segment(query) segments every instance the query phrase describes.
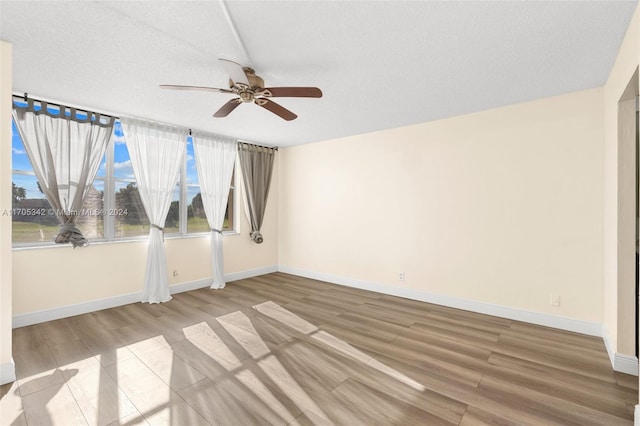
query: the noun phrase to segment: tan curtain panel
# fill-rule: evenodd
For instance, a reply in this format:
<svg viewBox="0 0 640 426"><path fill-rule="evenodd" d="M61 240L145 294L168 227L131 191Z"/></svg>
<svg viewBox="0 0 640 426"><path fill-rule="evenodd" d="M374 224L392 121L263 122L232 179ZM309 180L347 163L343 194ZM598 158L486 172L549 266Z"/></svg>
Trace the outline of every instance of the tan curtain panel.
<svg viewBox="0 0 640 426"><path fill-rule="evenodd" d="M252 230L250 236L253 241L258 244L263 243L263 237L261 233L261 229L265 212L274 164L276 148L271 148L245 143L238 143L239 159L243 177L244 191L249 212L249 218Z"/></svg>

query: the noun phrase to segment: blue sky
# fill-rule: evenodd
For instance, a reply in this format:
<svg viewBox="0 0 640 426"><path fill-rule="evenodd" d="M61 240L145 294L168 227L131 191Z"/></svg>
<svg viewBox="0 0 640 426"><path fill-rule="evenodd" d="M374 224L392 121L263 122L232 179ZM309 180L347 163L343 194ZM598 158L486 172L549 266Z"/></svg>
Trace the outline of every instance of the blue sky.
<svg viewBox="0 0 640 426"><path fill-rule="evenodd" d="M27 170L31 170L31 166L27 156L22 142L15 124L12 120L12 153L13 169Z"/></svg>
<svg viewBox="0 0 640 426"><path fill-rule="evenodd" d="M18 132L14 122L12 120L12 166L14 169L27 170L32 170L32 168ZM34 176L13 175L12 181L18 186L25 188L27 198L43 198L43 194L38 191L37 182Z"/></svg>

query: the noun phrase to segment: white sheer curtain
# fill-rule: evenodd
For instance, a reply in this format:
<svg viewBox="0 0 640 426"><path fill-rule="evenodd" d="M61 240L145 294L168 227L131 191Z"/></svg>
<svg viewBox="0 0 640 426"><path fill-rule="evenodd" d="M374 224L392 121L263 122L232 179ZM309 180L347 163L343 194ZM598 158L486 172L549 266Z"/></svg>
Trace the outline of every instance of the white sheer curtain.
<svg viewBox="0 0 640 426"><path fill-rule="evenodd" d="M222 231L236 155L237 146L236 141L211 134L196 132L193 135L194 152L200 186L203 205L211 232L211 242L213 277L211 288L219 289L225 286L224 276L223 245Z"/></svg>
<svg viewBox="0 0 640 426"><path fill-rule="evenodd" d="M169 291L165 251L164 250L163 229L173 194L176 188L180 167L183 163L186 146L187 131L158 123L154 123L130 118L121 118L122 127L137 183L138 191L150 223L149 244L145 279L142 302L157 303L165 302L171 299Z"/></svg>
<svg viewBox="0 0 640 426"><path fill-rule="evenodd" d="M23 142L41 189L61 224L55 239L56 243L70 243L75 247L88 245L88 241L76 226L77 215L82 209L85 197L91 187L111 136L114 122L113 117L62 106L52 108L45 102L37 102L29 98L25 107L13 104L13 117Z"/></svg>

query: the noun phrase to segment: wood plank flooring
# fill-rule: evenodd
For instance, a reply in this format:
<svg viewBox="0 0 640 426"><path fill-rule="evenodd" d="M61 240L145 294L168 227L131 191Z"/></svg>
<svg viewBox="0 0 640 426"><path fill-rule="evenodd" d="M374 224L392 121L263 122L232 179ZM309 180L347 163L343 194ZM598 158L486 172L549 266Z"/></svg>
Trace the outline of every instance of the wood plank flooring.
<svg viewBox="0 0 640 426"><path fill-rule="evenodd" d="M279 273L229 283L224 290L202 289L175 295L172 301L160 305L134 304L13 330L13 342L18 381L0 388L0 425L294 425L633 425L633 409L638 400L638 379L612 371L602 339L330 284Z"/></svg>

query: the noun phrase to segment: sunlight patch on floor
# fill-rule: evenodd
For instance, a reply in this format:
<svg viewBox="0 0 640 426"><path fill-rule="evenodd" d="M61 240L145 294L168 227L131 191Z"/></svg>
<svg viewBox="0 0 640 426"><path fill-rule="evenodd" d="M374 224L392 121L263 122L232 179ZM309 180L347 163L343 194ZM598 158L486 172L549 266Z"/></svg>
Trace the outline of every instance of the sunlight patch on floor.
<svg viewBox="0 0 640 426"><path fill-rule="evenodd" d="M223 327L255 360L270 353L271 351L252 324L250 318L240 311L238 311L216 318Z"/></svg>
<svg viewBox="0 0 640 426"><path fill-rule="evenodd" d="M319 329L314 325L272 301L268 301L254 306L252 307L259 312L284 324L304 334L311 334Z"/></svg>
<svg viewBox="0 0 640 426"><path fill-rule="evenodd" d="M258 362L260 367L268 376L302 411L309 410L326 419L330 418L324 412L302 388L291 375L282 365L275 356L270 355Z"/></svg>
<svg viewBox="0 0 640 426"><path fill-rule="evenodd" d="M253 326L249 317L241 311L237 311L218 318L217 319L227 331L253 358L258 360L258 365L277 386L303 411L306 409L310 410L323 417L328 417L323 412L300 386L276 357L270 354L270 349Z"/></svg>
<svg viewBox="0 0 640 426"><path fill-rule="evenodd" d="M241 366L241 362L212 328L205 321L195 325L183 328L184 335L194 346L213 359L229 371L233 370Z"/></svg>
<svg viewBox="0 0 640 426"><path fill-rule="evenodd" d="M423 391L426 389L423 385L361 351L352 346L343 340L336 337L324 331L320 330L315 326L292 312L273 302L271 301L254 306L254 309L292 328L309 335L310 337L327 345L341 353L355 360L362 362L368 366L385 374L419 391Z"/></svg>
<svg viewBox="0 0 640 426"><path fill-rule="evenodd" d="M289 422L295 418L289 411L255 374L249 370L245 369L235 374L235 377L243 384L279 416L286 421Z"/></svg>

